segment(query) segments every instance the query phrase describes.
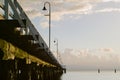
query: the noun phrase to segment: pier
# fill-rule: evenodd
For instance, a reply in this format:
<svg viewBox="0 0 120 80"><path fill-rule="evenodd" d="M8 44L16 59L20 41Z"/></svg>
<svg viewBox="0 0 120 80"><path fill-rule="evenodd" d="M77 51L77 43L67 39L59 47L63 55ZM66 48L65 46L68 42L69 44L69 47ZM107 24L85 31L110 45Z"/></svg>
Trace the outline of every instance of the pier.
<svg viewBox="0 0 120 80"><path fill-rule="evenodd" d="M59 80L59 79L64 72L66 72L66 69L58 62L49 48L42 37L36 29L35 27L27 16L23 9L22 8L17 1L18 0L4 0L0 1L0 80Z"/></svg>

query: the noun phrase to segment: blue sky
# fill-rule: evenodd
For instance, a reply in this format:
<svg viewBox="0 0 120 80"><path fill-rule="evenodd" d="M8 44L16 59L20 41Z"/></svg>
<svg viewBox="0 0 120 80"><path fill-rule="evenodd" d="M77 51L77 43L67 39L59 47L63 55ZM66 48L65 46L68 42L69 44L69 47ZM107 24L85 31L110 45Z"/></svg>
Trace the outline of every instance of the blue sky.
<svg viewBox="0 0 120 80"><path fill-rule="evenodd" d="M52 39L57 38L60 40L60 47L64 49L67 48L120 48L120 35L119 37L120 31L120 13L116 12L110 12L112 13L106 12L108 13L98 13L94 14L86 15L81 16L78 20L67 18L58 22L53 21L52 24L53 25L52 30ZM48 28L44 28L38 27L39 30L45 38L46 40L48 36ZM37 24L36 22L37 18L35 21L36 25Z"/></svg>
<svg viewBox="0 0 120 80"><path fill-rule="evenodd" d="M88 58L96 58L93 60L100 61L100 64L103 65L107 63L113 67L112 64L109 64L110 61L116 62L116 61L120 62L120 0L19 0L20 4L24 7L24 9L38 30L47 43L48 43L48 17L43 16L48 12L43 12L42 9L44 2L48 1L51 3L52 11L52 37L51 43L53 53L55 50L55 46L53 42L55 38L59 40L59 49L60 53L62 53L67 54L65 53L73 54L74 58L77 55L81 56L80 60L83 58L86 60L80 63L81 62L77 62L80 64L83 63L83 62L87 63L85 64L81 64L84 65L88 64L95 65L92 63L93 61L92 59L90 63ZM70 64L72 63L68 62L72 60L74 61L71 56L67 61L65 58L67 56L63 56L63 60L66 61L65 64ZM119 64L116 65L120 66ZM116 58L116 60L113 59ZM106 63L104 62L105 60L106 62ZM74 64L72 64L72 65L76 65ZM68 54L67 57L69 56ZM85 62L86 61L88 61L88 62Z"/></svg>

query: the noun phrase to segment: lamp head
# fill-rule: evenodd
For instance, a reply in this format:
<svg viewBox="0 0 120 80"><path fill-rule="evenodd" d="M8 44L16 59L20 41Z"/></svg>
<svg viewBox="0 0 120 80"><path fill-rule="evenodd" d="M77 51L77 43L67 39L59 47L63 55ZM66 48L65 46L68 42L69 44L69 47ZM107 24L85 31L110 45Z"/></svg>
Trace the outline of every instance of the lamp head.
<svg viewBox="0 0 120 80"><path fill-rule="evenodd" d="M45 6L44 6L42 10L47 10Z"/></svg>

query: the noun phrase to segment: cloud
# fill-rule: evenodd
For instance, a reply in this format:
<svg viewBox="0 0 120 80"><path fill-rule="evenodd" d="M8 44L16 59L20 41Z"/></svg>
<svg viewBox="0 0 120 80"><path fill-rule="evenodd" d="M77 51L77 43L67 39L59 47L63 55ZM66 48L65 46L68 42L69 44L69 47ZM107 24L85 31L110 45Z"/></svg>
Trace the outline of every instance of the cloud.
<svg viewBox="0 0 120 80"><path fill-rule="evenodd" d="M112 52L115 51L111 48L100 48L99 50L103 52Z"/></svg>
<svg viewBox="0 0 120 80"><path fill-rule="evenodd" d="M106 69L110 69L119 68L120 66L120 54L115 54L115 50L114 53L112 48L101 48L99 49L82 49L78 50L70 49L64 49L66 50L62 53L61 54L62 60L65 62L63 63L69 67L74 65L74 67L77 66L75 67L79 67L79 69L99 69L97 68Z"/></svg>
<svg viewBox="0 0 120 80"><path fill-rule="evenodd" d="M104 8L106 9L96 10L95 13L102 13L105 12L103 13L108 12L120 12L120 8Z"/></svg>
<svg viewBox="0 0 120 80"><path fill-rule="evenodd" d="M57 21L64 20L66 16L67 15L68 15L67 18L78 19L80 18L80 15L85 15L90 14L110 12L120 12L120 8L114 8L116 7L112 8L114 7L108 8L97 9L95 8L99 6L100 8L99 3L103 3L107 4L108 2L112 2L119 3L120 1L120 0L18 0L22 6L23 8L31 19L33 19L37 17L39 17L41 20L41 17L44 17L44 13L43 13L42 9L44 5L44 2L49 1L51 3L52 15L52 21ZM48 5L45 6L48 8Z"/></svg>
<svg viewBox="0 0 120 80"><path fill-rule="evenodd" d="M64 51L64 53L70 53L74 50L72 49L66 48Z"/></svg>
<svg viewBox="0 0 120 80"><path fill-rule="evenodd" d="M103 2L120 2L120 0L103 0Z"/></svg>
<svg viewBox="0 0 120 80"><path fill-rule="evenodd" d="M45 28L49 27L48 22L43 22L39 24L43 27L41 28Z"/></svg>
<svg viewBox="0 0 120 80"><path fill-rule="evenodd" d="M63 17L62 16L70 14L86 14L88 10L91 10L92 9L92 5L88 3L85 3L84 0L80 1L78 0L72 1L66 0L62 0L58 1L54 0L51 2L52 10L52 20L58 21L62 19ZM43 2L44 2L46 1L41 1L37 0L33 2L32 0L27 1L29 0L19 0L19 1L28 15L33 18L33 16L36 17L41 17L41 11L42 13L41 9L42 11ZM71 3L72 2L74 3ZM36 6L33 6L34 5ZM38 7L39 6L41 7Z"/></svg>
<svg viewBox="0 0 120 80"><path fill-rule="evenodd" d="M69 14L69 11L71 15L71 13L75 13L75 11L84 11L89 9L90 7L91 9L91 5L87 2L86 4L85 1L87 0L83 1L85 0L78 1L80 0L69 1L71 0L58 0L60 1L56 0L54 0L50 3L53 3L51 4L52 6L52 10L54 15L54 12L58 12L62 13L62 16L65 12L67 15L67 11ZM24 8L24 10L28 10L28 8L30 12L30 10L33 11L36 9L39 11L41 11L40 8L42 9L41 5L42 6L43 6L43 2L46 2L44 1L38 0L34 1L30 0L19 0L19 1ZM74 3L71 3L72 2ZM41 7L38 7L39 6Z"/></svg>

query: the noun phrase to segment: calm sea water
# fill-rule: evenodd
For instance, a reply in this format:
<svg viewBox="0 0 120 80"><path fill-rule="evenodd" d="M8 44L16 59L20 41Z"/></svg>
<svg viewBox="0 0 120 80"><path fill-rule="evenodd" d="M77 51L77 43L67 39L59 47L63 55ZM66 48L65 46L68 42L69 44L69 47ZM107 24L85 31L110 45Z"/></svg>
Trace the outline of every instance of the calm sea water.
<svg viewBox="0 0 120 80"><path fill-rule="evenodd" d="M99 73L96 71L68 71L66 74L62 75L61 80L120 80L120 71L119 71L116 73L113 72L115 71L103 71Z"/></svg>

